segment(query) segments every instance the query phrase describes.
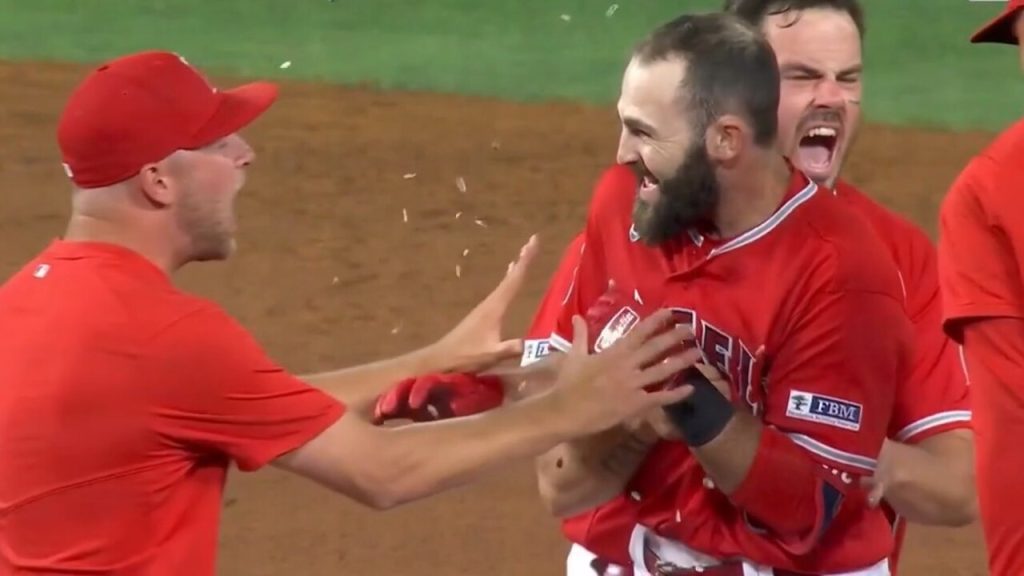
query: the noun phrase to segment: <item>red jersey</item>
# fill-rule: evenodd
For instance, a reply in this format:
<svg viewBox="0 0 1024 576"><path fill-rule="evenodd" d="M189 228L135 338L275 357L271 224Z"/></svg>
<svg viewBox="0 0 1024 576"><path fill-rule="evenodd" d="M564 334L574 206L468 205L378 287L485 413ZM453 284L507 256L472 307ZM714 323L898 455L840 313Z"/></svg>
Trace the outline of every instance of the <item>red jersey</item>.
<svg viewBox="0 0 1024 576"><path fill-rule="evenodd" d="M624 495L620 495L598 507L562 521L562 532L569 541L581 544L602 559L624 566L630 563L628 544L631 532L636 522L636 504ZM581 233L574 238L565 250L529 328L524 343L523 366L536 361L550 352L549 337L554 330L563 307L571 294L581 256L586 248L584 240L585 235ZM594 196L621 194L634 190L635 178L631 170L623 166L617 166L606 171L595 186Z"/></svg>
<svg viewBox="0 0 1024 576"><path fill-rule="evenodd" d="M951 187L940 208L939 268L946 330L952 337L962 342L970 377L975 442L976 474L980 519L985 535L990 573L995 576L1015 576L1024 573L1024 549L1020 544L1024 534L1020 518L1024 518L1024 506L1018 494L1024 473L1024 458L1017 443L1024 431L1024 395L1019 381L1024 359L1024 202L1019 192L1024 184L1024 169L1020 160L1024 155L1024 121L1018 121L969 162Z"/></svg>
<svg viewBox="0 0 1024 576"><path fill-rule="evenodd" d="M242 470L255 470L316 436L344 414L342 404L293 377L268 358L247 332L213 303L179 292L161 270L130 250L108 244L55 241L0 288L0 460L0 572L4 574L214 575L222 490L228 467L233 462Z"/></svg>
<svg viewBox="0 0 1024 576"><path fill-rule="evenodd" d="M857 479L872 472L895 405L895 391L910 367L911 328L903 310L903 294L893 261L864 218L854 217L834 198L794 171L789 193L778 210L764 223L735 238L719 241L693 231L659 247L645 246L632 231L632 194L597 194L592 201L585 232L585 245L573 287L551 339L551 346L565 351L571 341L571 315L584 313L611 281L645 305L672 308L687 322L692 322L705 358L727 377L739 402L767 424L762 437L783 438L782 449L797 452L808 470L816 470L815 489L803 497L815 501L816 530L804 535L776 535L772 528L790 513L759 491L759 487L784 485L787 467L766 468L759 456L745 482L730 496L704 486L704 471L681 442L659 442L626 490L639 504L642 522L659 534L716 558L743 557L763 565L814 572L848 570L868 566L889 556L893 539L884 513L868 508Z"/></svg>
<svg viewBox="0 0 1024 576"><path fill-rule="evenodd" d="M572 286L580 256L584 248L583 234L578 234L566 247L557 268L550 280L542 300L535 313L524 339L524 347L521 365L526 366L541 359L549 353L548 338L554 328L564 302Z"/></svg>
<svg viewBox="0 0 1024 576"><path fill-rule="evenodd" d="M918 227L883 207L847 183L840 181L835 190L838 197L868 220L895 260L904 292L906 314L913 324L915 351L912 370L908 380L897 387L897 394L888 437L902 443L915 444L935 435L952 430L970 428L971 415L967 381L958 345L946 336L942 328L942 300L939 291L936 248L931 241ZM896 531L895 547L890 559L890 568L895 576L907 523L883 502Z"/></svg>

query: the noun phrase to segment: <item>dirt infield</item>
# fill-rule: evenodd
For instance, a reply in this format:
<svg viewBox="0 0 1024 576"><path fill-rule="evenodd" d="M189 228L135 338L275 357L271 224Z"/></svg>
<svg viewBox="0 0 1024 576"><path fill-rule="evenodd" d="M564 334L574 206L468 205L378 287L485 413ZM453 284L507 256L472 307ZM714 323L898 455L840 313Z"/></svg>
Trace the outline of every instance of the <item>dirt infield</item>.
<svg viewBox="0 0 1024 576"><path fill-rule="evenodd" d="M228 264L195 266L180 276L184 286L217 299L254 331L274 356L296 371L312 371L382 357L428 341L444 330L493 286L520 243L538 231L546 247L509 328L522 330L564 243L579 229L592 182L613 156L617 130L613 108L585 108L568 104L520 105L464 98L288 84L277 107L247 134L259 154L239 206L242 228L239 255ZM316 487L272 470L251 474L234 473L227 489L222 536L221 573L227 575L431 574L478 575L562 574L566 544L538 502L529 464L521 463L481 484L385 514L372 513ZM56 114L82 69L61 65L0 64L0 189L0 273L5 277L62 230L67 211L66 187L53 138ZM954 174L989 135L869 128L861 136L847 177L933 231L937 204ZM927 530L912 528L902 575L984 575L983 553L977 530ZM464 194L455 185L459 176L466 182Z"/></svg>

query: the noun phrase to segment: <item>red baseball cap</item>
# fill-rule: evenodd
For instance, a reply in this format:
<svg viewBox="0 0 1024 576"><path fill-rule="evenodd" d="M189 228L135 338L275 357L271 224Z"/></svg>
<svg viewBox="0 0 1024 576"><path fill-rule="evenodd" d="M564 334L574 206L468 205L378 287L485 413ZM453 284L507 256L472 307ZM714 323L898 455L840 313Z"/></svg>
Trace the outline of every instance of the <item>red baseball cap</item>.
<svg viewBox="0 0 1024 576"><path fill-rule="evenodd" d="M1024 0L1009 0L1003 11L996 17L977 30L970 38L971 43L998 43L1015 45L1019 44L1014 28L1016 15L1024 6Z"/></svg>
<svg viewBox="0 0 1024 576"><path fill-rule="evenodd" d="M160 161L176 151L201 148L242 129L261 115L277 99L277 86L267 82L255 82L222 92L209 84L203 75L178 54L161 51L147 51L121 57L103 64L91 72L72 93L59 120L57 136L65 170L72 181L80 188L93 188L111 185L133 177L148 163Z"/></svg>

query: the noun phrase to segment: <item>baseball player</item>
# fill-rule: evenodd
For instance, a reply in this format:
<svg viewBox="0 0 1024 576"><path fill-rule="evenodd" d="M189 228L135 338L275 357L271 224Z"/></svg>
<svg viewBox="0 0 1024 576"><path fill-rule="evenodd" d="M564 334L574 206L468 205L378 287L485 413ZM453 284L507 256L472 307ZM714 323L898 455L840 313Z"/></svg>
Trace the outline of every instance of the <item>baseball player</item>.
<svg viewBox="0 0 1024 576"><path fill-rule="evenodd" d="M230 463L247 472L274 464L376 508L387 508L463 484L513 458L534 456L576 435L594 434L655 407L685 398L692 388L644 390L695 362L696 352L673 352L687 331L673 328L669 311L656 312L599 355L590 355L585 321L576 318L573 335L580 350L563 359L546 393L476 418L388 431L367 422L374 399L395 380L411 374L449 370L482 371L504 359L520 357L521 342L500 339L501 320L538 246L532 238L496 289L439 342L400 357L335 372L295 377L271 360L247 332L214 303L175 288L170 275L193 260L224 260L234 252L234 201L255 154L238 133L270 107L278 92L271 83L254 83L231 90L218 90L178 55L153 50L117 58L96 68L73 92L59 120L58 142L73 189L71 218L65 231L0 288L0 574L213 575L223 484Z"/></svg>
<svg viewBox="0 0 1024 576"><path fill-rule="evenodd" d="M894 522L897 540L890 567L895 572L907 518L927 524L958 525L970 522L974 515L967 386L955 349L942 334L934 246L919 229L837 178L859 124L860 87L863 16L859 3L853 0L742 0L730 2L727 8L765 31L783 70L779 113L780 141L793 162L819 183L828 187L853 210L867 217L897 262L905 290L905 310L914 323L917 348L912 376L897 389L897 403L875 475L868 479L874 502L885 496L882 505ZM639 466L656 440L642 427L618 431L624 441L608 458L618 465L615 473L594 466L578 477L572 477L569 466L552 467L563 454L557 450L539 462L542 492L552 509L563 514L584 483L608 500L602 505L563 519L564 534L574 543L568 558L568 574L589 574L591 564L610 565L613 571L629 560L626 551L636 506L623 490L626 478ZM595 196L617 193L633 197L637 180L629 170L610 168L599 182ZM567 250L544 301L562 298L570 285L580 251L574 248ZM526 351L544 351L551 319L541 307L527 335Z"/></svg>
<svg viewBox="0 0 1024 576"><path fill-rule="evenodd" d="M620 299L597 343L606 345L651 308L670 307L693 329L705 362L727 377L728 395L694 372L691 398L664 411L682 441L657 443L625 490L638 506L628 551L636 574L796 574L885 574L893 537L885 513L869 505L859 479L871 474L888 429L897 385L909 373L913 353L912 326L905 313L898 271L870 224L793 166L778 150L779 68L769 44L755 28L728 13L682 16L660 27L638 45L624 75L618 106L623 128L616 160L636 171L639 183L634 196L615 193L592 198L584 234L585 245L572 287L550 340L552 347L570 353L570 319L591 308L612 282ZM563 467L584 465L589 458L570 446L560 451ZM583 509L601 503L581 501Z"/></svg>
<svg viewBox="0 0 1024 576"><path fill-rule="evenodd" d="M1024 221L1020 204L1020 184L1024 184L1024 120L1015 122L972 159L954 181L940 207L938 259L945 326L949 336L962 344L971 383L976 448L975 465L980 515L987 550L989 571L993 576L1015 576L1024 573L1024 508L1017 504L1024 475L1024 460L1015 441L1024 430L1019 379L1024 362L1024 247ZM1011 0L1000 15L976 31L969 40L974 43L998 43L1016 45L1022 56L1021 65L1024 69L1024 49L1020 46L1024 1Z"/></svg>

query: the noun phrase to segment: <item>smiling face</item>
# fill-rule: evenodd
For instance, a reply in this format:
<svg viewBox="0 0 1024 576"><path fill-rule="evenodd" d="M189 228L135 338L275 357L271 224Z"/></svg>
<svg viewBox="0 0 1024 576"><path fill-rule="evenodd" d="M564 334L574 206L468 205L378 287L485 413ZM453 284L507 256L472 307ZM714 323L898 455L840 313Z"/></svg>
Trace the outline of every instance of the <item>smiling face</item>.
<svg viewBox="0 0 1024 576"><path fill-rule="evenodd" d="M774 51L779 64L781 79L780 103L778 112L780 144L793 163L815 181L830 186L834 184L859 127L860 119L862 56L860 35L853 19L844 11L828 8L814 8L769 15L763 21L762 28Z"/></svg>
<svg viewBox="0 0 1024 576"><path fill-rule="evenodd" d="M705 145L705 127L697 126L693 121L696 115L688 112L680 90L685 70L685 63L677 57L647 63L634 57L625 71L618 107L622 125L617 161L631 167L637 175L638 185L633 214L635 230L646 244L658 244L707 218L716 206L721 190Z"/></svg>

